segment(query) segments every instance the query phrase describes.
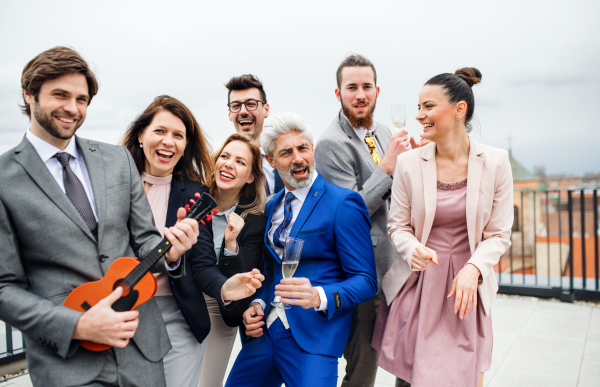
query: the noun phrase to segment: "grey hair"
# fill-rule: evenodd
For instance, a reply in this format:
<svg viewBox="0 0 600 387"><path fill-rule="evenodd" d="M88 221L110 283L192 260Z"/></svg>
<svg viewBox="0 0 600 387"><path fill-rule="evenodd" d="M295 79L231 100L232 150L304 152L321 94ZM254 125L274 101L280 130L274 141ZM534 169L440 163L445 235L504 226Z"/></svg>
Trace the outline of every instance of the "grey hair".
<svg viewBox="0 0 600 387"><path fill-rule="evenodd" d="M273 156L273 153L276 147L276 141L281 135L296 131L309 140L312 145L313 141L313 133L302 117L293 113L284 113L270 119L268 123L265 123L260 139L260 143L263 150L266 155Z"/></svg>

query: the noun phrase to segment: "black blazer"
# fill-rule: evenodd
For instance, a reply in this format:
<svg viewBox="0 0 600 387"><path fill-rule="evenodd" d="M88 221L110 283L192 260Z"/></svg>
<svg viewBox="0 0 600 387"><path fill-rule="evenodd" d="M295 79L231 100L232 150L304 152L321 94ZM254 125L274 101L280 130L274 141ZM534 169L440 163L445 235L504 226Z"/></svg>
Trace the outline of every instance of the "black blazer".
<svg viewBox="0 0 600 387"><path fill-rule="evenodd" d="M225 244L223 239L219 260L219 268L222 274L229 278L238 273L248 272L255 268L259 269L262 274L264 270L263 253L263 248L264 244L263 239L266 226L266 217L263 215L248 214L244 220L245 224L237 238L237 241L239 250L237 256L224 256ZM241 326L243 324L242 315L244 311L248 309L250 302L255 298L255 294L245 299L237 301L235 305L227 309L222 308L220 309L223 320L228 326L233 327ZM246 208L240 208L240 206L251 204L253 200L247 197L242 197L235 211L236 214L241 215Z"/></svg>
<svg viewBox="0 0 600 387"><path fill-rule="evenodd" d="M209 333L211 324L203 292L216 299L219 303L221 311L225 311L221 301L221 288L227 279L221 272L216 264L216 258L214 250L212 226L209 221L204 225L200 224L200 231L197 243L186 254L184 261L184 274L178 278L169 277L170 288L186 321L199 343L203 341ZM167 227L173 226L177 220L176 214L178 209L188 204L190 199L195 199L194 194L208 192L208 188L197 182L180 180L173 176L167 212L166 223ZM230 308L235 308L237 303L233 302Z"/></svg>

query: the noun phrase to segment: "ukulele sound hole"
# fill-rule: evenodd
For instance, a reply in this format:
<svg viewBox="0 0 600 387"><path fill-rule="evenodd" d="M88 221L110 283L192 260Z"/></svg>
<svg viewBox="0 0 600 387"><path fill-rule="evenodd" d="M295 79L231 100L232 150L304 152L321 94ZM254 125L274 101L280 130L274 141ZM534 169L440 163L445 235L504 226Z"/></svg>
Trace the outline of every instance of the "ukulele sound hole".
<svg viewBox="0 0 600 387"><path fill-rule="evenodd" d="M130 288L129 284L122 279L120 279L115 282L113 286L113 290L120 286L123 288L123 293L121 297L116 301L112 305L113 310L120 312L132 310L134 306L138 299L139 295L138 291Z"/></svg>

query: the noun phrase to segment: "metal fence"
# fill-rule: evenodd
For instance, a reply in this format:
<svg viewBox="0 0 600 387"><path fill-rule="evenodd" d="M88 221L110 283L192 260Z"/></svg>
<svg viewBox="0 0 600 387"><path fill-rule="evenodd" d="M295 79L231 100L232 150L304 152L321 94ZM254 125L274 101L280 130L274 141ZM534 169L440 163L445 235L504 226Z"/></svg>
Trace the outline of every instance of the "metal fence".
<svg viewBox="0 0 600 387"><path fill-rule="evenodd" d="M560 298L564 301L583 300L600 300L598 229L598 193L596 189L561 190L552 189L540 190L514 189L514 209L515 219L513 224L512 245L494 268L496 273L501 293Z"/></svg>
<svg viewBox="0 0 600 387"><path fill-rule="evenodd" d="M21 332L2 321L0 321L0 333L4 333L0 337L0 366L20 360L25 358L25 350ZM5 330L2 332L2 328Z"/></svg>
<svg viewBox="0 0 600 387"><path fill-rule="evenodd" d="M502 256L499 264L494 267L500 288L500 293L559 298L571 302L576 299L600 300L598 228L598 190L536 190L514 189L514 209L515 219L511 238L513 243L507 252ZM0 321L0 336L5 336L4 344L0 339L0 365L26 358L21 332Z"/></svg>

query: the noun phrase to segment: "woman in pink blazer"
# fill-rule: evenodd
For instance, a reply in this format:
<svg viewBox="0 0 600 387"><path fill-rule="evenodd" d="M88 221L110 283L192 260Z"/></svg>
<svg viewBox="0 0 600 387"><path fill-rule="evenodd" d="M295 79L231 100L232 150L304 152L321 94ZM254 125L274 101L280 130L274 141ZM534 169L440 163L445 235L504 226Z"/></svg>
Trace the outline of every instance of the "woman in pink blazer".
<svg viewBox="0 0 600 387"><path fill-rule="evenodd" d="M490 308L498 288L493 268L510 244L510 234L513 221L513 192L511 167L506 151L476 143L468 135L474 108L474 98L471 87L481 81L481 74L476 68L463 68L452 74L439 74L426 83L419 96L419 112L416 118L423 126L423 137L431 143L400 155L395 170L388 233L398 252L398 257L383 279L384 302L380 305L372 346L380 351L378 365L414 386L483 386L483 372L490 368L492 347L492 333Z"/></svg>

